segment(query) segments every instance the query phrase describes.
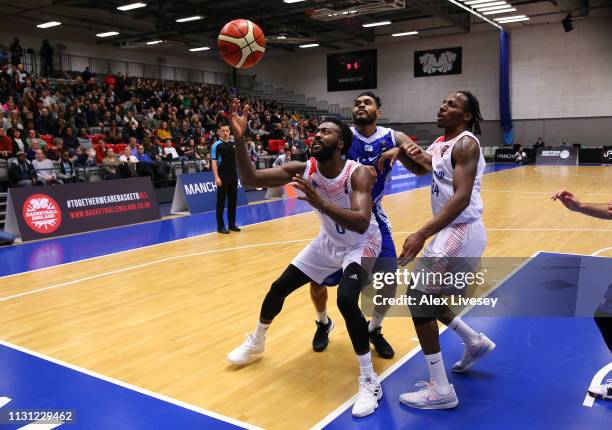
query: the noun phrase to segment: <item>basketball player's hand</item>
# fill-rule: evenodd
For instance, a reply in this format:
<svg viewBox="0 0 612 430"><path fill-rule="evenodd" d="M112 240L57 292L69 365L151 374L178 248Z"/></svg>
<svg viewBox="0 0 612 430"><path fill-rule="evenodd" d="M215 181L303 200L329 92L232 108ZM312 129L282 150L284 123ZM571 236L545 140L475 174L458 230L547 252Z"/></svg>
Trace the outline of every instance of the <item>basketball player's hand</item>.
<svg viewBox="0 0 612 430"><path fill-rule="evenodd" d="M413 142L402 145L402 149L406 155L417 163L421 163L425 162L425 160L422 148Z"/></svg>
<svg viewBox="0 0 612 430"><path fill-rule="evenodd" d="M222 182L220 178L215 178L215 185L218 187L222 187Z"/></svg>
<svg viewBox="0 0 612 430"><path fill-rule="evenodd" d="M239 115L238 111L240 106L240 101L236 98L234 98L231 104L230 111L231 117L230 122L230 126L233 134L236 140L241 139L244 135L247 128L250 111L250 107L247 103L242 109L242 115Z"/></svg>
<svg viewBox="0 0 612 430"><path fill-rule="evenodd" d="M414 260L423 247L426 239L422 234L416 232L407 237L404 243L402 251L398 259L399 265L404 266L410 262L410 261Z"/></svg>
<svg viewBox="0 0 612 430"><path fill-rule="evenodd" d="M379 159L377 166L379 171L383 172L385 168L387 159L389 162L388 166L392 167L397 159L399 155L401 150L399 147L396 147L383 152Z"/></svg>
<svg viewBox="0 0 612 430"><path fill-rule="evenodd" d="M581 206L581 202L575 197L573 193L565 190L552 194L551 198L553 201L558 200L567 208L572 211L579 211Z"/></svg>
<svg viewBox="0 0 612 430"><path fill-rule="evenodd" d="M298 196L298 199L306 201L315 209L319 210L322 209L325 204L325 202L319 195L316 191L315 188L300 175L294 175L292 184L303 193L303 196Z"/></svg>

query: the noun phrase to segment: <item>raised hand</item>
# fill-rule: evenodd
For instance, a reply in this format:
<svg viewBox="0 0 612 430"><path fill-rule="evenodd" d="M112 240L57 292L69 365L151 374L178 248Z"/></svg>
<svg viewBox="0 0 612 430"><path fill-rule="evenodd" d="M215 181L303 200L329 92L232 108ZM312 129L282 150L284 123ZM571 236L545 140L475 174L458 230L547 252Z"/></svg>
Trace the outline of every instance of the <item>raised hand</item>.
<svg viewBox="0 0 612 430"><path fill-rule="evenodd" d="M250 107L247 103L242 109L242 115L239 115L238 113L240 106L240 101L235 97L231 104L230 111L231 116L230 123L230 127L234 136L236 140L242 139L247 128L248 123L248 119L250 111Z"/></svg>

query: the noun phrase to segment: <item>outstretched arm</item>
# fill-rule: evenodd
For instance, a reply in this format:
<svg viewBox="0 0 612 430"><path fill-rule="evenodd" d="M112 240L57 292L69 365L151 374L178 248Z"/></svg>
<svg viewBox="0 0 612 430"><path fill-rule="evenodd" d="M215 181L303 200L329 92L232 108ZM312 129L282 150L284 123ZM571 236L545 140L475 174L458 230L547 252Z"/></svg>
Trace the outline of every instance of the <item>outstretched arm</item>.
<svg viewBox="0 0 612 430"><path fill-rule="evenodd" d="M362 234L368 229L372 214L372 204L371 191L374 181L369 169L364 166L359 166L352 175L351 180L352 193L351 198L351 209L346 209L342 208L320 197L314 188L308 182L298 175L294 178L295 186L305 194L297 198L308 202L315 208L331 218L339 225L349 230Z"/></svg>
<svg viewBox="0 0 612 430"><path fill-rule="evenodd" d="M452 156L455 161L455 165L453 177L453 186L454 194L437 214L420 229L408 237L405 242L399 260L402 265L406 264L410 261L415 258L422 248L427 239L449 225L469 206L473 185L475 181L477 172L478 162L480 155L480 148L477 142L473 139L469 137L465 137L455 144L452 150Z"/></svg>
<svg viewBox="0 0 612 430"><path fill-rule="evenodd" d="M255 187L272 187L284 185L291 182L293 176L301 173L305 170L306 163L300 162L290 162L280 166L266 169L256 170L251 161L249 155L244 139L244 133L247 127L247 122L250 111L250 105L244 105L242 116L238 114L238 110L240 103L238 99L234 99L230 108L231 117L230 126L236 142L236 162L242 183Z"/></svg>
<svg viewBox="0 0 612 430"><path fill-rule="evenodd" d="M384 152L380 158L378 164L379 171L384 171L386 161L389 160L389 165L392 167L395 161L398 160L410 171L416 175L421 176L431 172L431 156L424 151L409 137L402 132L394 131L397 147Z"/></svg>
<svg viewBox="0 0 612 430"><path fill-rule="evenodd" d="M558 200L567 208L572 211L578 212L590 216L602 219L612 219L612 201L600 204L598 203L583 203L570 192L565 190L562 190L552 195L551 198L553 201Z"/></svg>

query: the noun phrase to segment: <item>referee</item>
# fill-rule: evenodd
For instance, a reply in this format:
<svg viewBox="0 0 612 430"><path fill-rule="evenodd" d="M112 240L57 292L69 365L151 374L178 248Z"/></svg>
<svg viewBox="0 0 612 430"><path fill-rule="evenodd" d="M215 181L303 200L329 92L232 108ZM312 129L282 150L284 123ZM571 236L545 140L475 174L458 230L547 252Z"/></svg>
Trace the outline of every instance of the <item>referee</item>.
<svg viewBox="0 0 612 430"><path fill-rule="evenodd" d="M218 132L219 140L214 143L211 153L212 165L212 170L214 175L217 192L216 217L217 219L218 233L227 234L231 231L239 232L241 230L235 225L236 217L236 211L238 179L236 170L235 155L235 143L230 141L230 127L225 124L220 126ZM228 221L229 229L225 228L223 214L226 197L228 201Z"/></svg>

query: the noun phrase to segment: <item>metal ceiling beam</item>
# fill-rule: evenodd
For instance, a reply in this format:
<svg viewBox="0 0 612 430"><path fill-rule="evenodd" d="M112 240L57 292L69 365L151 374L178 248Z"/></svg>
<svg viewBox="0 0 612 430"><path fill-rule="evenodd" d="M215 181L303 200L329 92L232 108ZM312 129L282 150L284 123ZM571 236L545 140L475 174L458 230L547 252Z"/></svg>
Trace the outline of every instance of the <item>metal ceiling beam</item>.
<svg viewBox="0 0 612 430"><path fill-rule="evenodd" d="M469 14L465 13L458 13L450 14L450 3L445 0L406 0L406 5L436 17L461 29L466 32L470 30L470 21Z"/></svg>

